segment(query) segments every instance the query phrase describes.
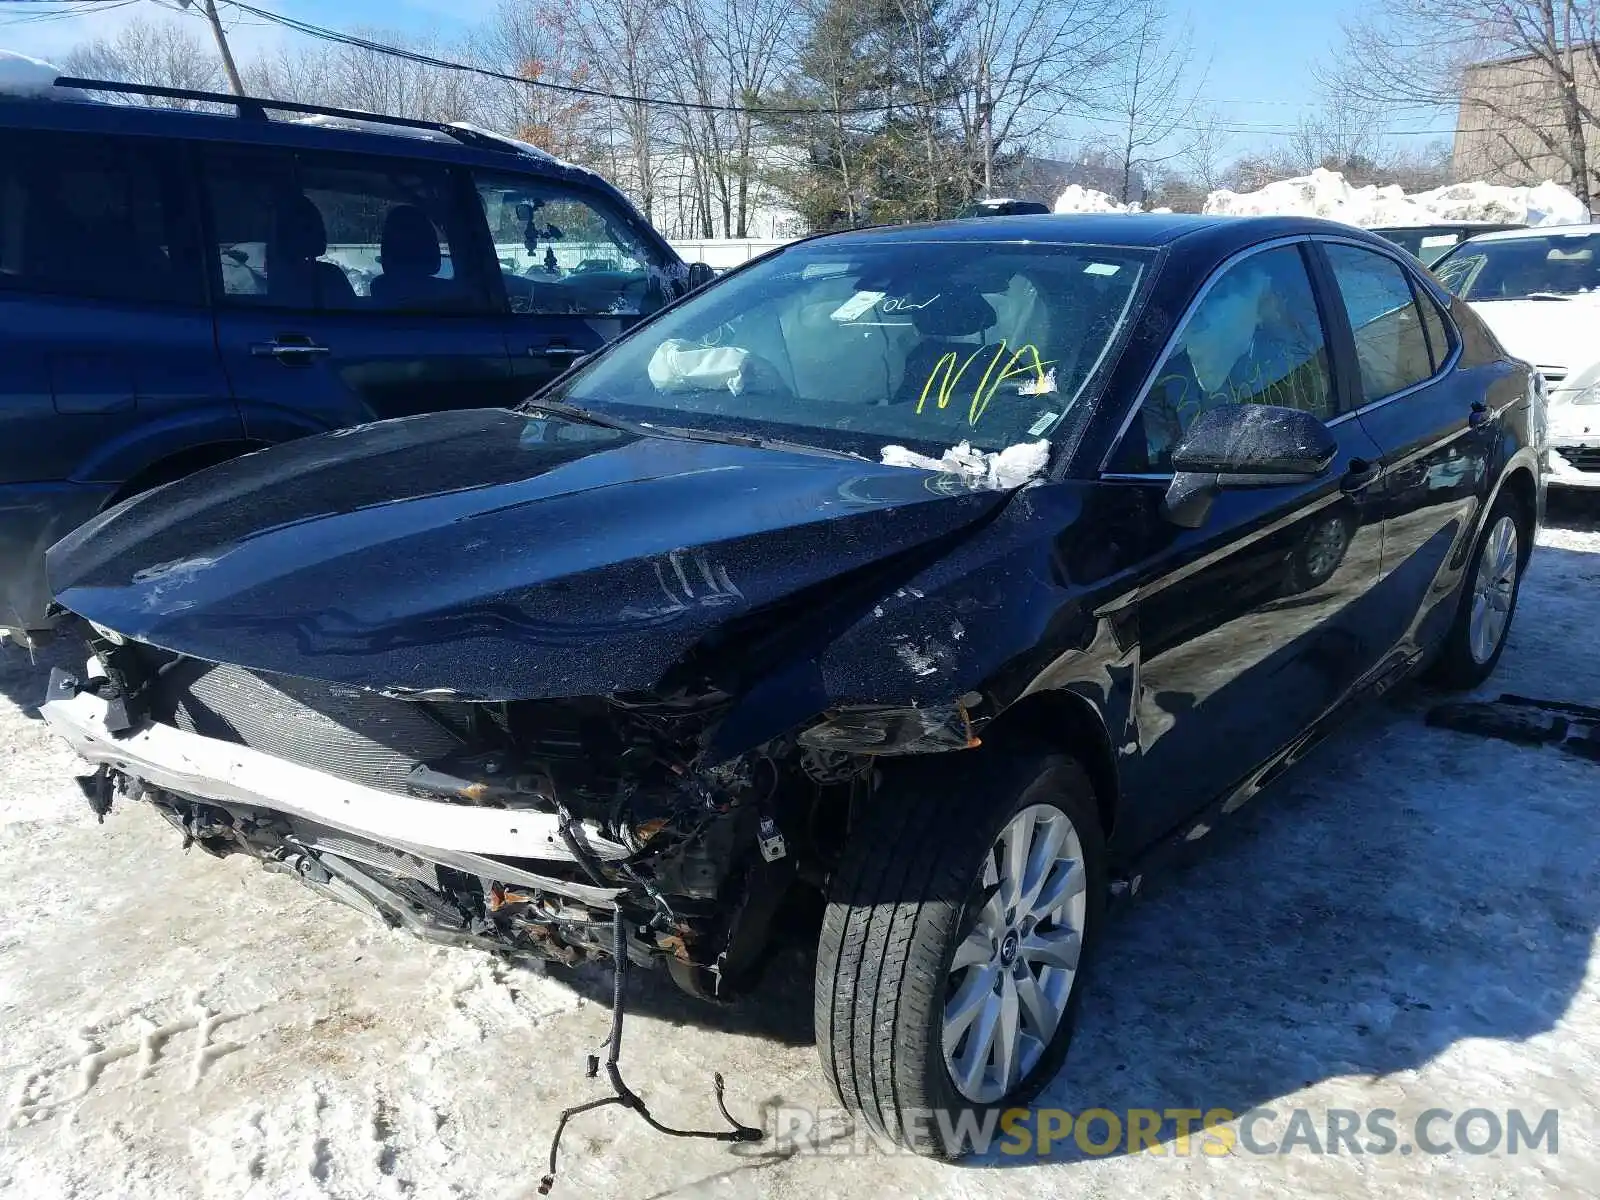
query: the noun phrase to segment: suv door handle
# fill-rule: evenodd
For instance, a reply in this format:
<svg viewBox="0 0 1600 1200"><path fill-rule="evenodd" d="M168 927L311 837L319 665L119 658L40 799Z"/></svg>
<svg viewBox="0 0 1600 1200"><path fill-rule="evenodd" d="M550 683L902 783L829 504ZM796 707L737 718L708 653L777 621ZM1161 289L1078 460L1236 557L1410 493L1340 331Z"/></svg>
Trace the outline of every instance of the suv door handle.
<svg viewBox="0 0 1600 1200"><path fill-rule="evenodd" d="M1341 490L1347 494L1353 494L1369 486L1379 478L1382 472L1381 464L1358 458L1353 458L1340 482Z"/></svg>
<svg viewBox="0 0 1600 1200"><path fill-rule="evenodd" d="M302 338L297 335L279 335L279 339L269 342L255 343L250 346L250 353L255 357L273 357L286 364L297 364L307 362L314 358L331 352L329 347L315 343L310 338ZM283 340L291 338L297 340Z"/></svg>
<svg viewBox="0 0 1600 1200"><path fill-rule="evenodd" d="M561 343L550 343L544 345L530 346L527 351L528 355L559 359L578 359L586 356L588 352L580 348Z"/></svg>

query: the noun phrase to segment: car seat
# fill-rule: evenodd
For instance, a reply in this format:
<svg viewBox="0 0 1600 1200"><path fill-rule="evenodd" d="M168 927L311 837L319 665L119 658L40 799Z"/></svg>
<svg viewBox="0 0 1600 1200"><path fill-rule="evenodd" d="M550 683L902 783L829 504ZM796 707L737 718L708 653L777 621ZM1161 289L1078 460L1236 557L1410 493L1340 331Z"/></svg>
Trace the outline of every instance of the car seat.
<svg viewBox="0 0 1600 1200"><path fill-rule="evenodd" d="M927 388L930 398L938 392L940 364L948 354L957 356L949 374L952 379L970 357L984 348L984 335L996 325L998 317L995 307L979 293L961 292L937 296L923 307L908 313L920 340L907 352L902 380L897 399L901 403L916 403ZM963 389L976 387L979 379L963 376Z"/></svg>
<svg viewBox="0 0 1600 1200"><path fill-rule="evenodd" d="M275 210L273 236L266 249L267 295L272 304L283 307L313 309L347 309L355 306L355 291L344 271L335 264L320 260L327 249L326 230L321 212L310 199L298 192L281 198Z"/></svg>
<svg viewBox="0 0 1600 1200"><path fill-rule="evenodd" d="M369 291L372 299L385 308L405 308L436 309L448 305L460 296L455 280L438 278L442 257L435 227L424 211L416 205L402 204L391 208L386 215L380 245L380 265L383 272L372 280Z"/></svg>

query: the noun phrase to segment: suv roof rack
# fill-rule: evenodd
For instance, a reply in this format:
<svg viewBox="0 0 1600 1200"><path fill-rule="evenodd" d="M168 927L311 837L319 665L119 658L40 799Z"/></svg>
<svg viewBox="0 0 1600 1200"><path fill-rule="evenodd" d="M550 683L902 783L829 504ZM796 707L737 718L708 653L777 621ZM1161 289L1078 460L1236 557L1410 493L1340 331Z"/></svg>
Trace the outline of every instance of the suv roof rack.
<svg viewBox="0 0 1600 1200"><path fill-rule="evenodd" d="M268 120L269 110L327 117L364 124L390 125L400 129L424 130L441 134L470 147L525 156L529 153L512 141L474 129L464 128L447 123L252 96L67 76L59 76L55 82L57 87L177 99L231 106L241 119Z"/></svg>

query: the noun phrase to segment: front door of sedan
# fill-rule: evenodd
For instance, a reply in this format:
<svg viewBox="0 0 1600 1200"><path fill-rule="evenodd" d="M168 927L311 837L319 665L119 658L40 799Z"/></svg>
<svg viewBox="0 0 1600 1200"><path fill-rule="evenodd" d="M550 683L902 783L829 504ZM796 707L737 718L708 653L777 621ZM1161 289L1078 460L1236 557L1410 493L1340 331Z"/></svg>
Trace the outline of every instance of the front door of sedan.
<svg viewBox="0 0 1600 1200"><path fill-rule="evenodd" d="M1382 449L1382 478L1377 490L1385 512L1381 604L1374 606L1375 631L1382 636L1386 653L1403 662L1443 630L1452 616L1456 582L1491 479L1489 459L1496 444L1486 406L1484 369L1453 370L1459 339L1436 300L1396 257L1351 242L1319 242L1342 301L1337 311L1347 319L1359 376L1361 404L1358 420Z"/></svg>
<svg viewBox="0 0 1600 1200"><path fill-rule="evenodd" d="M1378 655L1361 613L1380 572L1381 516L1371 501L1379 449L1359 423L1344 413L1326 323L1311 280L1308 243L1299 241L1265 247L1223 268L1192 307L1109 461L1101 496L1132 585L1121 603L1135 608L1139 647L1133 744L1123 746L1125 794L1133 799L1119 819L1119 839L1142 845L1172 829L1274 756L1341 700ZM1220 403L1258 403L1303 409L1327 421L1340 449L1327 473L1310 482L1224 488L1197 529L1182 528L1160 515L1174 449L1197 414Z"/></svg>

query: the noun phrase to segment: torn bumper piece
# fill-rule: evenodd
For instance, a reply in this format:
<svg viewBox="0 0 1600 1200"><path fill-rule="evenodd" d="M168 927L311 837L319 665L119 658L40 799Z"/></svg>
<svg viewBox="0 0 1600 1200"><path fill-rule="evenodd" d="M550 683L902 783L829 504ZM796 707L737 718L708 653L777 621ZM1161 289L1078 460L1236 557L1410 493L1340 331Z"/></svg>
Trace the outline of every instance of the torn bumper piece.
<svg viewBox="0 0 1600 1200"><path fill-rule="evenodd" d="M69 674L56 668L40 712L44 721L86 761L113 769L154 788L201 800L272 810L357 835L457 869L488 872L503 880L571 897L588 904L611 907L624 890L547 877L497 861L500 857L568 864L577 861L561 836L559 817L553 813L480 807L404 796L359 784L249 748L146 720L118 733L107 722L112 703L80 688ZM583 849L604 863L627 858L629 849L601 835L593 826L575 821L570 832ZM91 660L87 676L101 675L98 662Z"/></svg>

